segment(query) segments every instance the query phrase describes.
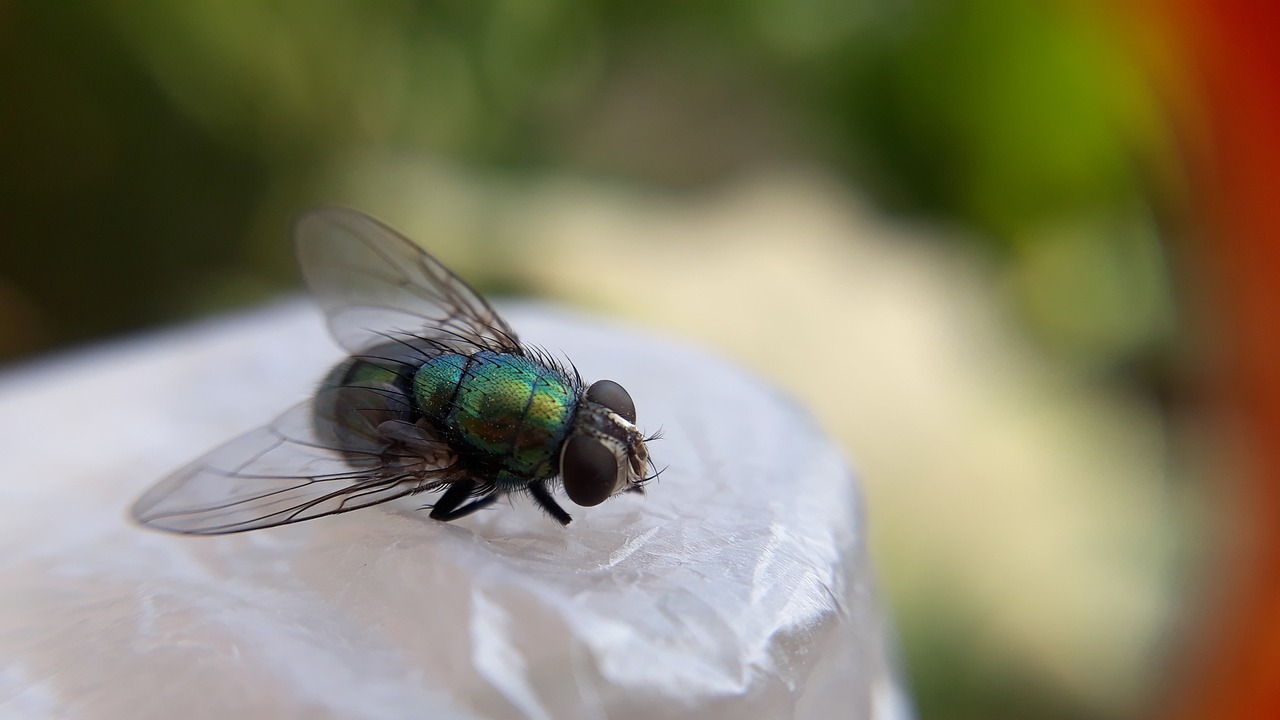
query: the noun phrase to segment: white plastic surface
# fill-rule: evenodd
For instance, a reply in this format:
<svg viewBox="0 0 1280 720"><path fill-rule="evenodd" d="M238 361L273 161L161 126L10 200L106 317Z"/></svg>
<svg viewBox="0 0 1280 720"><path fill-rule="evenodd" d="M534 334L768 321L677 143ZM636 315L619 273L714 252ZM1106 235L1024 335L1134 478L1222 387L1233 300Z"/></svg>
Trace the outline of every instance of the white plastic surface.
<svg viewBox="0 0 1280 720"><path fill-rule="evenodd" d="M664 433L650 448L663 474L644 497L624 496L585 510L563 501L575 521L563 529L523 497L452 524L437 523L416 509L430 498L414 498L337 516L234 536L189 538L139 528L126 518L131 501L164 473L301 400L338 354L315 311L301 303L57 360L0 375L0 713L3 717L148 718L893 718L906 716L905 704L885 658L885 624L875 602L857 487L842 457L803 410L739 370L704 353L545 308L506 308L522 339L568 355L587 379L617 379L636 400L640 428Z"/></svg>

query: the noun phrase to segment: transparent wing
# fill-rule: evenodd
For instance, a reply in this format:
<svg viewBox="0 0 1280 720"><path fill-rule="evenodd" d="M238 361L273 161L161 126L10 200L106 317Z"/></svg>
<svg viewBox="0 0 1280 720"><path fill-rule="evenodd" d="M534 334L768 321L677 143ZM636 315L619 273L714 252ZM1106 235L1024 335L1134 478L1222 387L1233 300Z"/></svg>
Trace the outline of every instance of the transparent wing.
<svg viewBox="0 0 1280 720"><path fill-rule="evenodd" d="M131 510L136 521L168 531L193 534L223 534L281 525L362 508L425 490L434 490L459 477L450 468L456 458L444 443L422 440L409 447L390 443L371 426L353 428L349 418L340 439L319 440L314 425L340 420L314 416L319 399L297 405L269 425L247 433L220 446L157 484L139 499Z"/></svg>
<svg viewBox="0 0 1280 720"><path fill-rule="evenodd" d="M515 333L479 294L433 257L403 235L363 213L345 208L318 208L305 213L298 218L294 231L297 253L304 277L328 318L329 331L348 352L359 353L393 338L418 337L466 352L482 349L510 352L520 349Z"/></svg>

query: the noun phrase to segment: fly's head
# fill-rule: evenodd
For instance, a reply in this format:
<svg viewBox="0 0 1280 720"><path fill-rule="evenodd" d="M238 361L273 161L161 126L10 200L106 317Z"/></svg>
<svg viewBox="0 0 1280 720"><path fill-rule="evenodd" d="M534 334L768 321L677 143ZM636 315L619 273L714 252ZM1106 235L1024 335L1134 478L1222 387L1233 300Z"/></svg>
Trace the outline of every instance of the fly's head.
<svg viewBox="0 0 1280 720"><path fill-rule="evenodd" d="M647 474L651 464L645 438L636 426L635 405L626 390L616 382L601 379L589 387L580 403L568 436L561 450L560 465L565 492L573 502L584 507L594 506L621 492L642 492L642 485L653 476Z"/></svg>

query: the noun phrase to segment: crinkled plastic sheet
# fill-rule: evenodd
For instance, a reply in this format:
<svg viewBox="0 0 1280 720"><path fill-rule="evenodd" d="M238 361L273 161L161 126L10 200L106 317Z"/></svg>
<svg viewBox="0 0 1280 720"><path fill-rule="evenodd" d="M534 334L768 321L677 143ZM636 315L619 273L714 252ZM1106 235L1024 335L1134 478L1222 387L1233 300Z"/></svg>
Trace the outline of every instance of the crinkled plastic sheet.
<svg viewBox="0 0 1280 720"><path fill-rule="evenodd" d="M0 566L5 585L0 613L0 707L6 717L149 718L306 717L379 718L891 718L907 714L886 659L884 622L874 602L857 487L839 452L802 409L747 374L702 352L543 308L508 309L522 338L568 354L588 379L615 378L636 398L641 429L664 431L650 449L664 472L645 497L625 496L588 510L567 504L575 522L563 529L522 497L450 525L428 519L418 498L295 525L232 536L193 539L141 529L126 519L129 502L165 472L302 399L337 354L312 309L295 304L25 369L0 379L0 478Z"/></svg>

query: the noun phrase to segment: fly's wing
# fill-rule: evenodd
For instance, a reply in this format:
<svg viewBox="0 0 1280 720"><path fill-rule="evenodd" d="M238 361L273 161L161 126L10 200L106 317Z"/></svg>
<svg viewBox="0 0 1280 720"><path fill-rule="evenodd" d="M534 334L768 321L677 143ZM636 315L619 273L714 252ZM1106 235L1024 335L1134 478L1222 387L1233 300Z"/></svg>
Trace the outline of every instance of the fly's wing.
<svg viewBox="0 0 1280 720"><path fill-rule="evenodd" d="M482 297L457 276L405 236L363 213L345 208L320 208L306 212L298 218L294 231L297 253L304 277L327 316L329 329L341 346L355 355L393 339L419 338L467 353L482 349L504 352L520 351L515 333Z"/></svg>
<svg viewBox="0 0 1280 720"><path fill-rule="evenodd" d="M371 426L364 428L348 423L343 433L325 433L325 440L318 439L315 425L344 420L314 414L321 398L295 406L271 424L235 438L166 478L143 495L132 508L133 517L143 524L168 531L206 535L232 533L286 524L370 506L420 491L436 489L458 477L450 468L456 458L444 443L422 438L411 447L390 443Z"/></svg>

